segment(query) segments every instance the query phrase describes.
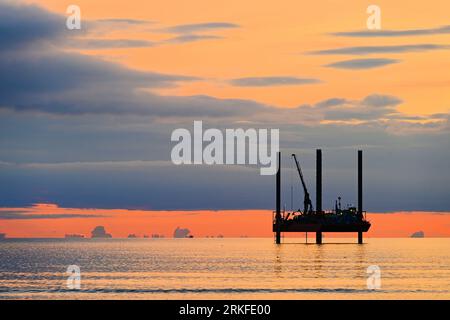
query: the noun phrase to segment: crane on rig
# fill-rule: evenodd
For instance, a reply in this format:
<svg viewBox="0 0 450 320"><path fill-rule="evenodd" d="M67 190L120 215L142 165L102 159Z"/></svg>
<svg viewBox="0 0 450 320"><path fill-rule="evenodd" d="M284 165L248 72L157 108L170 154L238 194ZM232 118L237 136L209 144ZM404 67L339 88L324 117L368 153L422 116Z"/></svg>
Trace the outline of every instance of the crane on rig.
<svg viewBox="0 0 450 320"><path fill-rule="evenodd" d="M307 215L308 214L312 214L313 212L312 202L304 180L303 174L299 163L295 154L291 154L295 162L297 169L302 185L304 192L304 207L303 214Z"/></svg>

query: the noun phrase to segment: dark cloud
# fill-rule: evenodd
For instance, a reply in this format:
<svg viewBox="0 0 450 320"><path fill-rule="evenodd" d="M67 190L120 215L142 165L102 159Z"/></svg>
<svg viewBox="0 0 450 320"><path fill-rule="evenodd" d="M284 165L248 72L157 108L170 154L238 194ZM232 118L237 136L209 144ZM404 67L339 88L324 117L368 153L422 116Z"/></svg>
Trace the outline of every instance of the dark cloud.
<svg viewBox="0 0 450 320"><path fill-rule="evenodd" d="M325 65L327 67L342 69L358 70L363 69L369 69L376 68L400 62L400 60L383 58L375 58L371 59L354 59L342 61L337 62Z"/></svg>
<svg viewBox="0 0 450 320"><path fill-rule="evenodd" d="M347 109L336 109L327 111L324 118L325 120L342 121L355 121L353 120L364 121L377 120L385 116L386 116L386 110L380 109L371 109L373 110L358 108L349 108Z"/></svg>
<svg viewBox="0 0 450 320"><path fill-rule="evenodd" d="M112 32L118 30L130 33L137 32L147 32L148 26L153 24L153 21L138 19L112 18L108 19L87 20L82 22L83 37L79 37L76 33L66 33L66 39L60 45L72 49L92 49L96 50L122 48L134 48L151 47L159 45L160 41L152 41L140 39L111 39L101 38L101 36L106 36Z"/></svg>
<svg viewBox="0 0 450 320"><path fill-rule="evenodd" d="M66 16L54 14L40 7L33 5L15 4L9 3L0 3L0 29L1 33L0 44L0 49L9 50L22 46L35 46L38 44L52 44L57 46L66 47L77 49L99 49L122 48L148 47L156 45L156 42L145 40L119 39L101 39L89 38L92 33L104 33L114 27L121 28L125 25L146 25L151 22L144 20L122 19L113 19L91 20L82 22L82 30L68 30L65 25L66 21Z"/></svg>
<svg viewBox="0 0 450 320"><path fill-rule="evenodd" d="M19 53L14 55L3 55L0 60L0 93L3 97L2 102L3 106L10 104L17 109L26 109L27 99L30 104L33 100L36 109L39 109L39 104L45 104L48 99L47 93L54 93L56 99L63 92L85 89L89 91L92 86L97 86L98 90L108 90L112 93L122 90L124 95L129 94L130 89L142 87L161 87L172 86L179 81L190 81L198 79L187 76L169 75L131 70L120 65L84 55L67 53L59 53L27 54ZM78 100L82 100L86 97L80 96Z"/></svg>
<svg viewBox="0 0 450 320"><path fill-rule="evenodd" d="M233 79L229 82L235 86L250 87L260 87L273 86L296 85L301 85L319 83L321 80L310 78L301 78L285 76L272 76L270 77L248 77Z"/></svg>
<svg viewBox="0 0 450 320"><path fill-rule="evenodd" d="M342 98L332 98L319 102L314 105L315 108L328 109L333 107L337 107L350 104L354 104L359 105L373 107L385 107L389 106L394 107L403 102L397 97L389 95L372 94L368 96L361 100L350 100Z"/></svg>
<svg viewBox="0 0 450 320"><path fill-rule="evenodd" d="M348 47L332 49L322 50L309 52L310 54L317 55L365 55L383 53L400 53L417 52L421 52L439 50L446 50L450 49L450 45L430 44L415 44L411 45L402 45L380 46L362 46Z"/></svg>
<svg viewBox="0 0 450 320"><path fill-rule="evenodd" d="M183 43L194 42L204 40L210 40L223 39L223 37L214 35L191 34L190 34L183 34L163 41L160 43Z"/></svg>
<svg viewBox="0 0 450 320"><path fill-rule="evenodd" d="M176 86L179 81L195 81L199 78L182 75L171 75L133 70L115 63L104 61L96 57L59 51L56 47L48 47L42 51L35 47L30 47L26 50L18 50L0 53L0 94L2 98L0 109L61 115L84 115L88 114L119 115L145 115L149 117L220 117L245 116L265 109L265 106L253 102L229 99L225 100L202 96L186 97L163 97L141 89ZM46 11L35 7L28 7L31 12L27 16L31 21L26 22L34 27L44 23ZM18 21L9 19L8 25L21 24L22 15L18 15ZM15 33L18 38L23 38L19 32L27 33L28 29L18 29ZM15 6L5 6L3 13L14 11ZM54 35L41 32L42 36L52 40ZM88 40L83 39L79 42L81 46ZM93 43L98 47L102 43Z"/></svg>
<svg viewBox="0 0 450 320"><path fill-rule="evenodd" d="M58 51L54 48L49 51L35 52L35 48L27 50L22 50L0 54L0 94L2 98L0 109L9 109L24 112L38 112L62 115L103 114L130 115L146 115L150 117L212 117L216 116L226 117L252 114L266 107L253 102L229 99L225 100L202 96L186 97L163 97L138 89L175 86L179 81L195 81L199 78L181 75L170 75L132 70L115 63L103 61L95 57L73 53L63 52ZM36 11L36 16L40 17L41 11Z"/></svg>
<svg viewBox="0 0 450 320"><path fill-rule="evenodd" d="M101 49L126 48L131 48L152 47L158 44L158 42L156 42L145 40L121 39L101 39L84 38L80 39L75 39L65 42L65 45L71 48L76 49L92 49L96 50Z"/></svg>
<svg viewBox="0 0 450 320"><path fill-rule="evenodd" d="M236 166L175 166L168 160L166 164L155 167L134 165L130 166L94 166L90 169L82 166L64 169L15 166L0 167L2 202L3 206L21 206L42 200L50 201L64 207L171 209L187 210L206 209L273 209L274 180L272 176L260 176L258 170ZM442 146L448 143L448 136L425 135L409 137L391 135L382 130L368 127L322 126L317 129L297 125L283 129L282 134L295 133L289 148L285 137L282 142L283 162L283 203L290 203L290 176L297 172L292 171L290 154L295 151L302 161L305 178L310 189L314 190L315 158L313 152L315 147L322 146L324 155L324 180L326 184L324 195L324 206L330 208L337 196L342 196L346 203L356 203L356 148L364 148L365 192L365 207L371 211L402 210L446 210L450 204L446 187L449 176L447 159L449 153ZM294 195L301 194L301 185L294 179ZM301 197L294 197L294 206L301 206ZM117 150L124 146L115 144ZM154 141L148 147L154 147Z"/></svg>
<svg viewBox="0 0 450 320"><path fill-rule="evenodd" d="M0 72L0 82L5 75L7 85L0 87L0 93L4 96L0 109L11 110L22 112L37 112L61 115L138 115L152 117L180 118L211 117L235 117L252 115L268 109L268 107L248 100L230 99L218 99L206 96L177 97L173 96L161 96L135 89L173 86L178 81L189 81L197 79L189 77L164 75L155 73L143 73L131 71L108 63L99 63L94 59L76 56L68 57L59 56L54 58L40 59L31 65L27 60L22 63L13 64L6 61L0 61ZM44 71L46 75L46 81L41 81Z"/></svg>
<svg viewBox="0 0 450 320"><path fill-rule="evenodd" d="M411 117L402 113L397 110L398 105L403 103L402 99L391 95L375 94L371 94L359 100L355 100L337 97L324 100L313 104L303 105L294 109L282 110L278 110L276 117L274 114L273 118L284 121L287 123L299 122L301 118L301 123L320 123L324 121L328 123L338 122L342 125L344 121L349 125L356 121L361 124L374 126L385 129L387 125L397 124L403 121L412 120ZM439 118L433 115L421 117L415 120L427 121L425 120L437 120L442 128L443 121L439 121Z"/></svg>
<svg viewBox="0 0 450 320"><path fill-rule="evenodd" d="M65 18L51 13L35 5L27 5L15 4L11 2L0 2L0 50L11 50L19 47L35 45L37 42L48 41L60 36L64 33L65 25Z"/></svg>
<svg viewBox="0 0 450 320"><path fill-rule="evenodd" d="M373 94L366 97L362 100L362 104L365 105L372 107L394 107L398 105L403 102L402 100L394 96L387 95Z"/></svg>
<svg viewBox="0 0 450 320"><path fill-rule="evenodd" d="M59 219L82 218L92 218L105 217L105 215L85 214L72 214L68 213L54 214L39 214L26 212L14 211L0 211L0 220L28 220L51 219Z"/></svg>
<svg viewBox="0 0 450 320"><path fill-rule="evenodd" d="M200 32L215 30L226 29L239 28L240 26L236 24L227 22L209 22L205 23L187 24L178 25L166 28L166 31L171 33L190 34Z"/></svg>
<svg viewBox="0 0 450 320"><path fill-rule="evenodd" d="M109 25L114 24L118 24L137 25L145 25L152 24L155 22L154 21L139 19L134 19L116 18L110 18L106 19L99 19L93 21L96 23L107 24Z"/></svg>
<svg viewBox="0 0 450 320"><path fill-rule="evenodd" d="M420 29L396 30L365 30L346 32L340 32L331 34L337 36L352 37L392 37L415 36L437 35L442 34L450 34L450 26L446 25L448 26L436 27L438 28Z"/></svg>
<svg viewBox="0 0 450 320"><path fill-rule="evenodd" d="M221 36L210 34L204 34L204 32L210 32L217 31L225 29L231 29L241 27L238 25L233 23L223 22L208 22L206 23L186 24L178 25L162 29L163 32L168 33L177 34L177 36L161 41L161 44L166 44L187 43L199 41L204 40L212 40L223 39L223 37Z"/></svg>
<svg viewBox="0 0 450 320"><path fill-rule="evenodd" d="M320 109L324 120L335 120L344 121L342 120L350 121L354 120L365 121L377 121L381 118L389 118L393 114L397 114L396 107L403 101L395 96L375 94L372 94L361 100L351 100L339 98L333 98L322 101L314 105L313 109ZM397 119L401 117L400 113Z"/></svg>
<svg viewBox="0 0 450 320"><path fill-rule="evenodd" d="M316 104L315 105L316 108L326 108L333 107L345 104L350 101L346 100L348 99L338 98L331 98L320 102Z"/></svg>
<svg viewBox="0 0 450 320"><path fill-rule="evenodd" d="M60 47L71 49L96 49L132 48L151 47L169 43L173 44L215 39L221 39L222 37L215 35L196 34L203 32L240 27L235 24L223 22L217 22L179 25L163 29L164 32L177 33L178 36L162 41L152 41L140 39L104 39L97 36L110 33L113 29L143 28L154 22L146 20L120 18L116 19L83 20L81 30L68 30L65 25L67 17L49 12L39 6L15 4L9 3L0 3L0 28L2 37L0 39L0 49L11 50L20 46L32 46L40 43L44 45L51 44Z"/></svg>

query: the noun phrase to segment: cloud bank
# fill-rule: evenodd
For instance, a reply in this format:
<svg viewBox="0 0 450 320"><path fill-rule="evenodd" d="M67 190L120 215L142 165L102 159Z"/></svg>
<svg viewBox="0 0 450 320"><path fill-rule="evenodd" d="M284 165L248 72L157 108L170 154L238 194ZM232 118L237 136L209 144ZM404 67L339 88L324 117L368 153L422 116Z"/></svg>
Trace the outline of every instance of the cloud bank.
<svg viewBox="0 0 450 320"><path fill-rule="evenodd" d="M207 96L163 96L155 94L151 89L176 86L181 83L201 80L194 76L134 70L96 57L65 51L56 46L65 32L63 18L36 7L1 3L0 14L0 54L0 191L2 195L0 206L21 207L40 202L52 202L67 207L175 209L187 210L202 209L271 209L273 205L274 178L269 176L260 176L258 168L237 166L174 166L170 161L170 134L175 128L191 128L193 120L204 120L205 126L219 128L280 128L283 165L288 168L290 163L289 155L296 151L304 164L305 177L313 190L314 162L313 148L324 148L324 204L333 204L336 197L341 196L349 202L355 202L355 150L362 147L365 151L366 203L371 210L448 210L450 203L448 198L449 114L411 115L400 112L397 107L409 102L390 93L376 93L354 98L337 96L321 101L307 101L295 108L287 109L243 99L223 99ZM287 77L237 78L237 85L265 86L269 85L304 84L304 78ZM226 25L187 25L175 28L179 35L203 34L207 30L226 29ZM336 54L384 52L380 47L352 47ZM387 49L391 52L439 49L435 47L394 46ZM283 181L288 181L292 170L286 169L283 173ZM19 213L10 213L2 218L24 217ZM295 186L295 194L301 194L298 182Z"/></svg>
<svg viewBox="0 0 450 320"><path fill-rule="evenodd" d="M309 54L316 55L365 55L385 53L399 53L422 52L440 50L450 50L450 45L432 44L412 44L410 45L401 45L379 46L361 46L347 47L332 49L322 50L309 52Z"/></svg>
<svg viewBox="0 0 450 320"><path fill-rule="evenodd" d="M362 69L371 69L393 64L400 62L401 61L396 59L378 58L374 58L372 59L354 59L336 62L330 64L324 65L327 67L341 69L359 70Z"/></svg>
<svg viewBox="0 0 450 320"><path fill-rule="evenodd" d="M369 37L367 38L376 37L395 37L418 36L438 35L445 34L450 34L450 25L448 25L439 27L426 29L417 29L395 30L365 30L345 32L341 32L331 33L335 36L348 37Z"/></svg>
<svg viewBox="0 0 450 320"><path fill-rule="evenodd" d="M301 85L319 83L321 80L310 78L302 78L286 76L279 76L275 77L273 76L271 77L248 77L233 79L229 82L234 86L249 87L259 87L274 86L297 85Z"/></svg>

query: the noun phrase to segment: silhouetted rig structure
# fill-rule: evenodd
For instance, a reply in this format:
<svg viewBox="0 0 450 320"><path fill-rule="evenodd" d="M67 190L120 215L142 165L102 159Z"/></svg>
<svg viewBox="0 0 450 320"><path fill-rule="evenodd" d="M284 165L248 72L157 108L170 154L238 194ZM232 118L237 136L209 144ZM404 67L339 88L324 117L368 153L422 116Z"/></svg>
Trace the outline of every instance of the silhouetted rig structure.
<svg viewBox="0 0 450 320"><path fill-rule="evenodd" d="M316 244L322 244L322 233L327 232L354 232L358 233L358 243L363 244L363 232L367 232L371 225L366 219L363 209L362 183L363 179L362 168L362 151L358 150L358 206L341 209L340 196L336 202L335 210L331 211L324 211L322 208L322 152L319 148L316 152L316 210L314 211L310 197L299 162L294 153L292 156L295 162L302 185L304 193L304 206L303 211L299 210L291 212L281 211L281 153L278 153L278 168L276 176L276 208L273 219L273 231L275 234L275 240L277 244L281 244L281 232L316 232Z"/></svg>

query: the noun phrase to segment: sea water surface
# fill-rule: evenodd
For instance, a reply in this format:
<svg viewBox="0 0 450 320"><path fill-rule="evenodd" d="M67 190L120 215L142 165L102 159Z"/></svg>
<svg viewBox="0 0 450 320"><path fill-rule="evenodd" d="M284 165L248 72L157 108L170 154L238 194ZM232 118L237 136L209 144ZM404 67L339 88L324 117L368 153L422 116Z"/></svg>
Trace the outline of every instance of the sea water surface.
<svg viewBox="0 0 450 320"><path fill-rule="evenodd" d="M235 239L92 239L76 240L54 239L8 239L0 242L0 299L326 299L450 299L450 239L439 238L409 239L366 239L363 245L354 244L355 239L325 239L325 245L304 244L304 239L288 239L292 243L274 244L273 239L263 238L257 239L245 238ZM67 284L67 269L70 264L79 266L81 273L80 289L68 289ZM380 267L380 288L368 290L367 279L372 275L367 273L368 267L374 265Z"/></svg>

